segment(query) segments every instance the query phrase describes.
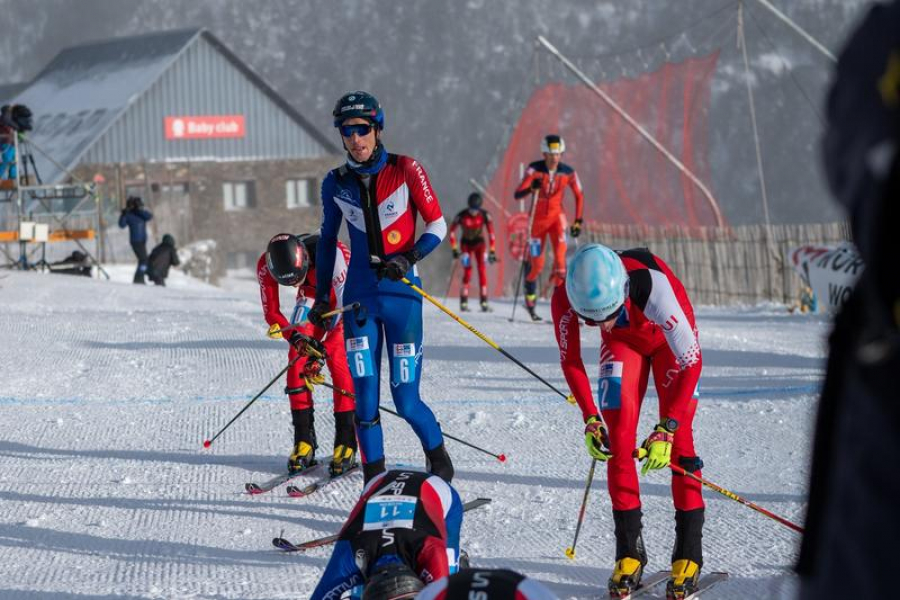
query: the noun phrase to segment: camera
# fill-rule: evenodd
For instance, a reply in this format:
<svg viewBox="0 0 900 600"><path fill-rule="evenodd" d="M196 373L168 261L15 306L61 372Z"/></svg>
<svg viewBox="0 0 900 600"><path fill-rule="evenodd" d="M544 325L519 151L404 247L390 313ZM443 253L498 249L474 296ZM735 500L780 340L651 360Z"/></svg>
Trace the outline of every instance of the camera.
<svg viewBox="0 0 900 600"><path fill-rule="evenodd" d="M31 131L33 128L33 112L25 105L19 105L4 105L0 110L0 123L4 124L19 132Z"/></svg>

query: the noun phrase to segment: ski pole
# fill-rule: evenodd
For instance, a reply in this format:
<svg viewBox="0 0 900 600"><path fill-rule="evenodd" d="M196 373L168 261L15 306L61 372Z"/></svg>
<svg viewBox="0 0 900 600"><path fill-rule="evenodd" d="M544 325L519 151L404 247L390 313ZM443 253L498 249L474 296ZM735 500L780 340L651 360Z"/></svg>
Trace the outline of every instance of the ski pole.
<svg viewBox="0 0 900 600"><path fill-rule="evenodd" d="M728 498L746 506L774 520L799 533L804 533L804 529L800 526L736 494L693 473L674 463L670 463L669 468L678 474L689 477L709 488ZM634 453L634 457L640 460L646 455L647 451L643 448L637 448Z"/></svg>
<svg viewBox="0 0 900 600"><path fill-rule="evenodd" d="M519 366L534 377L565 399L569 403L574 405L576 402L574 395L570 394L566 394L540 376L516 358L474 327L444 306L421 288L413 283L405 277L400 280L409 286L423 297L478 337L483 341Z"/></svg>
<svg viewBox="0 0 900 600"><path fill-rule="evenodd" d="M453 267L452 267L448 284L447 290L444 297L444 303L446 303L448 299L452 286L457 268L460 261L457 257L456 259L453 259Z"/></svg>
<svg viewBox="0 0 900 600"><path fill-rule="evenodd" d="M532 193L527 229L525 233L525 244L523 248L523 256L515 291L512 314L508 321L513 322L515 319L515 315L519 293L521 287L522 281L526 276L525 272L529 261L529 244L534 220L535 212L539 190L534 190Z"/></svg>
<svg viewBox="0 0 900 600"><path fill-rule="evenodd" d="M290 361L287 366L283 369L257 394L223 427L211 438L204 441L203 448L209 448L214 441L225 431L252 405L296 363L304 354L298 354L295 358Z"/></svg>
<svg viewBox="0 0 900 600"><path fill-rule="evenodd" d="M582 503L581 506L577 522L575 534L572 546L568 547L565 552L566 556L570 559L575 559L575 549L586 511L586 507L592 482L594 475L597 459L595 458L592 460L588 475Z"/></svg>
<svg viewBox="0 0 900 600"><path fill-rule="evenodd" d="M323 319L351 311L357 311L361 308L361 304L358 301L337 309L333 310L322 315ZM307 318L296 324L291 324L285 327L268 332L271 335L288 331L305 326L309 322Z"/></svg>
<svg viewBox="0 0 900 600"><path fill-rule="evenodd" d="M442 436L467 446L485 454L489 455L497 459L501 462L506 462L506 454L496 454L478 446L456 437L446 433L442 432ZM316 383L324 386L350 398L356 398L354 393L342 389L324 380ZM397 417L402 418L398 413L379 404L379 409Z"/></svg>

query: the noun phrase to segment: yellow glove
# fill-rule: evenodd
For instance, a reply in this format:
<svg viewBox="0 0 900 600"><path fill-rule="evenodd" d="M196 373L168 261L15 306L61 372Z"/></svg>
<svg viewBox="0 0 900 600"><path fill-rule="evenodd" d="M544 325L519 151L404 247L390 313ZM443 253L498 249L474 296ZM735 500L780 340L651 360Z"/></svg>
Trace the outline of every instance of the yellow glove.
<svg viewBox="0 0 900 600"><path fill-rule="evenodd" d="M266 335L271 339L283 339L283 335L281 332L281 326L276 323L271 325Z"/></svg>
<svg viewBox="0 0 900 600"><path fill-rule="evenodd" d="M325 376L321 374L315 375L308 375L304 378L304 382L307 388L313 393L314 386L322 384L325 380Z"/></svg>
<svg viewBox="0 0 900 600"><path fill-rule="evenodd" d="M671 461L672 444L674 440L674 433L678 426L677 422L673 419L663 419L654 429L652 433L645 439L638 451L638 459L645 461L641 471L642 475L646 475L649 471L668 467Z"/></svg>
<svg viewBox="0 0 900 600"><path fill-rule="evenodd" d="M586 424L585 431L585 442L589 455L593 458L602 461L608 461L613 455L610 449L610 445L608 433L602 421L599 420L597 416L590 416Z"/></svg>

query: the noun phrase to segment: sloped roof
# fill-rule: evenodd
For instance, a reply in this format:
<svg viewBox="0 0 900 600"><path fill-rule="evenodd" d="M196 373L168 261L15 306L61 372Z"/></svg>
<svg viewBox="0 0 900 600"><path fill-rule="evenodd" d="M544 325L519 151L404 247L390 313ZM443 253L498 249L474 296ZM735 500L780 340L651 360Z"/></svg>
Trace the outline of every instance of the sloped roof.
<svg viewBox="0 0 900 600"><path fill-rule="evenodd" d="M198 37L202 36L221 52L228 60L266 94L299 125L330 151L337 152L335 147L267 84L211 34L203 29L192 28L118 38L71 47L63 50L38 74L28 87L17 95L16 102L29 105L35 116L35 130L29 137L36 150L33 154L43 181L49 183L64 180L65 172L76 166L80 158L141 95L146 92ZM43 157L43 153L48 153L53 160Z"/></svg>

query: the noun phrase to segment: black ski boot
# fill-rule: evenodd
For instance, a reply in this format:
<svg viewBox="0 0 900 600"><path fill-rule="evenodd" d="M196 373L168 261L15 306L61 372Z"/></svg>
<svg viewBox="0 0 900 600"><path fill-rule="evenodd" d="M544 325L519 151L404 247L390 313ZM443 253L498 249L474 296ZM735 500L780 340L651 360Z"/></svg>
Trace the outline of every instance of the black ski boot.
<svg viewBox="0 0 900 600"><path fill-rule="evenodd" d="M533 322L542 321L542 318L536 314L535 310L536 304L536 294L526 294L525 299L525 306Z"/></svg>
<svg viewBox="0 0 900 600"><path fill-rule="evenodd" d="M445 480L447 483L451 483L454 473L454 469L450 457L445 448L444 442L434 449L425 451L426 457L426 468L430 473L438 476Z"/></svg>
<svg viewBox="0 0 900 600"><path fill-rule="evenodd" d="M366 485L374 478L385 471L385 459L383 457L377 461L367 463L363 463L364 486Z"/></svg>
<svg viewBox="0 0 900 600"><path fill-rule="evenodd" d="M488 303L488 302L487 298L482 298L480 302L481 311L486 313L488 312L492 312L492 310Z"/></svg>
<svg viewBox="0 0 900 600"><path fill-rule="evenodd" d="M329 466L329 471L332 476L341 474L353 467L356 463L357 442L354 421L354 411L348 411L334 414L335 422L335 437L333 457Z"/></svg>
<svg viewBox="0 0 900 600"><path fill-rule="evenodd" d="M615 527L616 547L616 561L613 573L608 581L608 589L611 598L620 598L627 597L640 586L644 566L648 563L641 532L642 526L641 522L642 514L640 508L626 511L613 511Z"/></svg>
<svg viewBox="0 0 900 600"><path fill-rule="evenodd" d="M676 538L672 556L672 572L667 583L666 594L669 600L686 598L696 591L699 583L701 569L703 564L702 549L702 530L705 519L705 509L701 508L689 511L676 510L675 521Z"/></svg>
<svg viewBox="0 0 900 600"><path fill-rule="evenodd" d="M465 296L461 296L460 301L460 312L469 312L468 303L468 298Z"/></svg>
<svg viewBox="0 0 900 600"><path fill-rule="evenodd" d="M306 469L316 464L315 453L317 446L314 425L314 414L312 408L298 410L292 410L292 419L294 427L294 444L286 466L290 472L298 472Z"/></svg>

